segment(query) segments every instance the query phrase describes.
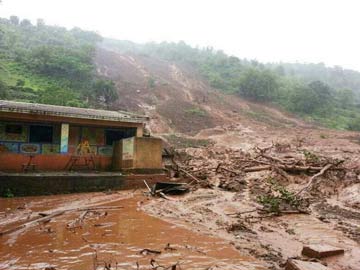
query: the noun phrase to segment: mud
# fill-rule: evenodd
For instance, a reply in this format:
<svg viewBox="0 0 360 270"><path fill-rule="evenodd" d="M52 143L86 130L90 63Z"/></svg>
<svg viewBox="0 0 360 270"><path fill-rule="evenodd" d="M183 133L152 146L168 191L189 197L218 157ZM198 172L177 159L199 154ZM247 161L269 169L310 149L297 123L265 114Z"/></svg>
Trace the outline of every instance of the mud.
<svg viewBox="0 0 360 270"><path fill-rule="evenodd" d="M49 266L57 269L104 269L105 263L110 264L112 269L136 269L136 263L140 264L140 269L150 269L150 260L154 259L161 265L169 266L178 262L182 269L229 269L267 269L265 264L251 256L238 251L226 241L218 237L196 233L145 214L140 209L146 199L143 195L122 192L117 194L105 195L100 193L75 195L59 195L48 197L33 197L9 199L1 199L1 230L13 224L14 220L20 217L25 217L32 212L43 212L47 210L69 209L75 206L97 205L108 206L123 206L123 209L102 211L97 214L88 215L84 222L83 227L68 231L66 224L78 217L79 213L70 212L53 219L48 223L39 225L29 229L12 233L1 237L0 252L0 269L44 269ZM139 254L142 249L160 250L162 254Z"/></svg>
<svg viewBox="0 0 360 270"><path fill-rule="evenodd" d="M327 244L346 249L345 255L325 259L324 262L329 264L333 270L352 269L359 269L360 263L360 246L357 242L352 240L337 227L335 223L324 223L313 215L295 214L261 219L251 218L252 213L246 214L236 218L232 213L250 211L255 208L256 204L240 199L247 196L220 190L207 190L203 189L187 195L175 202L169 201L154 201L144 207L148 212L172 222L180 223L187 228L218 236L229 241L239 250L269 263L273 269L280 269L285 263L288 258L301 256L302 247L307 244Z"/></svg>

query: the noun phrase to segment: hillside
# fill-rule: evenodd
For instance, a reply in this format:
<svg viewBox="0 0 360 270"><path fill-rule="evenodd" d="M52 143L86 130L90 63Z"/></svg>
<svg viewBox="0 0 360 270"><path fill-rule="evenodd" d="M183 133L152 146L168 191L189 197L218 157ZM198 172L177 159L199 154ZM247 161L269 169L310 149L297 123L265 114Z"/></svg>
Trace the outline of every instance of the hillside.
<svg viewBox="0 0 360 270"><path fill-rule="evenodd" d="M101 45L105 49L124 54L128 54L151 58L175 63L185 69L190 68L198 74L200 78L213 88L223 93L229 94L233 97L238 96L248 101L259 102L266 106L271 105L292 113L310 121L314 121L328 127L339 129L358 129L359 117L358 98L360 91L360 73L352 70L345 70L339 67L330 68L320 64L292 64L288 63L270 64L263 64L253 60L248 60L226 55L221 51L217 51L211 48L193 48L183 42L175 43L157 43L137 44L132 42L104 39Z"/></svg>
<svg viewBox="0 0 360 270"><path fill-rule="evenodd" d="M153 132L162 133L180 132L194 135L201 130L218 126L236 124L240 122L259 121L265 124L282 127L304 124L299 120L271 107L247 101L238 96L225 94L211 87L192 67L152 57L133 54L114 52L98 48L96 56L97 71L102 75L114 81L120 97L116 106L129 110L146 113L151 116L151 128Z"/></svg>
<svg viewBox="0 0 360 270"><path fill-rule="evenodd" d="M98 34L75 28L69 31L62 27L45 25L42 20L38 20L37 25L32 25L30 21L25 19L20 21L19 17L13 16L9 19L0 19L0 98L16 100L82 107L102 106L102 101L106 102L109 98L109 90L113 90L111 82L97 76L93 60L97 44L102 39Z"/></svg>
<svg viewBox="0 0 360 270"><path fill-rule="evenodd" d="M157 133L170 133L179 132L194 135L202 130L219 126L250 122L257 122L277 127L320 125L338 129L360 129L360 113L358 97L360 90L360 73L339 68L328 68L320 64L263 64L256 61L243 60L209 48L192 48L183 42L175 43L159 43L137 44L132 42L104 39L97 34L76 28L71 30L56 26L48 26L40 19L35 26L28 21L13 16L9 19L0 19L0 98L72 106L117 109L146 113L152 117L151 130Z"/></svg>

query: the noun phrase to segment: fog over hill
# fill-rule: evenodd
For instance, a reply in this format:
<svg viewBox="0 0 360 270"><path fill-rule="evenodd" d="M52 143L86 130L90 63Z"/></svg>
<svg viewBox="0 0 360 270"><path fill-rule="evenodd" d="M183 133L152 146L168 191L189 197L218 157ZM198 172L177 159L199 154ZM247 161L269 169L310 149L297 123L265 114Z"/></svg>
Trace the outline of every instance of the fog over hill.
<svg viewBox="0 0 360 270"><path fill-rule="evenodd" d="M255 60L241 59L210 47L194 48L183 42L140 43L103 38L98 34L76 28L69 30L63 27L46 25L44 21L39 19L35 26L28 20L13 16L9 19L1 19L0 76L0 98L72 106L130 110L149 114L158 118L156 130L161 131L167 130L193 132L233 119L236 114L266 122L273 121L274 114L263 111L278 109L279 114L300 118L329 127L341 129L360 129L360 111L358 107L360 88L360 72L336 67L327 67L323 64L261 63ZM276 120L285 125L286 121ZM261 112L250 108L259 108Z"/></svg>

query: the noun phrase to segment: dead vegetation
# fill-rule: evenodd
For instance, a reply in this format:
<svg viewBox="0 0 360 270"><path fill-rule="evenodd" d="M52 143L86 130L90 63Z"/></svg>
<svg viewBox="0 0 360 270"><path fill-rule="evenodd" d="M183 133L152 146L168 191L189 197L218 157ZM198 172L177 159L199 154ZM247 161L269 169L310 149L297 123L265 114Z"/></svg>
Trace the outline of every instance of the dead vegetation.
<svg viewBox="0 0 360 270"><path fill-rule="evenodd" d="M187 178L194 187L213 187L217 186L230 191L242 191L248 183L244 179L247 174L257 172L266 172L262 176L263 183L271 183L273 187L273 193L280 193L280 197L275 195L260 198L260 201L265 204L276 202L280 199L294 205L294 202L298 202L303 194L311 192L314 187L320 185L322 180L331 177L339 182L346 173L355 172L355 169L344 166L345 159L342 160L317 154L305 149L299 149L298 145L293 147L289 144L279 143L273 143L271 146L264 148L255 147L252 151L244 152L240 150L208 148L196 149L187 149L181 152L172 151L169 155L171 163L167 166L170 176ZM281 182L288 184L295 181L295 178L302 179L307 178L307 183L297 190L289 191L280 185ZM218 178L218 182L213 180Z"/></svg>
<svg viewBox="0 0 360 270"><path fill-rule="evenodd" d="M340 216L343 208L339 206L334 219L324 213L320 217L318 207L324 203L327 209L334 209L325 201L333 196L339 194L340 190L359 182L359 165L346 154L337 149L336 155L323 153L308 146L308 140L302 137L298 137L290 142L274 142L266 147L254 147L247 151L237 149L214 146L199 148L188 148L169 151L168 172L171 177L181 179L187 179L192 191L182 202L170 202L169 212L178 208L187 207L192 210L188 215L178 210L178 217L184 215L188 218L196 217L200 222L190 221L195 224L209 223L205 226L211 231L220 232L224 231L233 236L234 241L245 238L245 243L234 244L242 250L248 250L251 255L268 260L272 263L271 269L281 269L286 265L286 261L289 257L271 247L260 244L255 248L247 243L262 238L263 233L277 233L271 227L278 217L292 215L306 215L311 221L311 216L316 216L323 222L334 223L334 229L344 232L350 239L358 241L358 235L350 221L343 221ZM216 204L220 202L226 205L235 205L227 199L219 199L217 190L227 191L234 194L231 201L243 201L245 205L253 205L231 212L226 212L227 218L222 217L221 212L217 212ZM296 238L299 234L285 222L280 224L286 234ZM200 202L200 195L195 194L214 194ZM215 190L212 192L196 192L205 189ZM307 258L297 257L305 262ZM169 214L173 219L177 214ZM326 216L330 221L321 217ZM352 213L357 213L355 208ZM350 267L346 269L356 269Z"/></svg>

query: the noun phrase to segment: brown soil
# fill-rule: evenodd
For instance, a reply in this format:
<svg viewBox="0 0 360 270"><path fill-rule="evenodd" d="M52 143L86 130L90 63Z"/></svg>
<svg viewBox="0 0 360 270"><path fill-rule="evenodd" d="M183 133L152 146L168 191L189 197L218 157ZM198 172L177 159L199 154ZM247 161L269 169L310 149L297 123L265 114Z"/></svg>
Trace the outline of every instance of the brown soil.
<svg viewBox="0 0 360 270"><path fill-rule="evenodd" d="M204 129L230 124L259 122L263 125L281 127L307 127L311 126L292 116L271 107L246 101L235 95L227 95L210 87L192 67L178 64L142 55L125 54L98 48L96 59L98 73L115 81L120 97L113 109L129 110L148 114L151 118L150 125L152 132L158 133L180 132L193 135Z"/></svg>

